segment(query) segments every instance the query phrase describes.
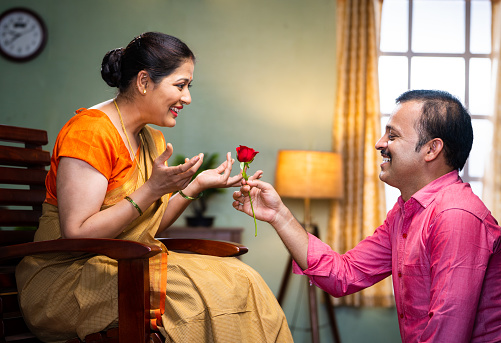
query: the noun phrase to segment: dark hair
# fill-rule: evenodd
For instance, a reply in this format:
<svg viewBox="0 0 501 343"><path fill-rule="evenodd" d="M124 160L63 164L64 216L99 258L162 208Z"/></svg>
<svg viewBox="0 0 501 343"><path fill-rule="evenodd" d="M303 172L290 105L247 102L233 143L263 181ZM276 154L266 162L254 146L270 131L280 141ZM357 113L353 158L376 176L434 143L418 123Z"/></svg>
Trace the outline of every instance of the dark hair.
<svg viewBox="0 0 501 343"><path fill-rule="evenodd" d="M396 103L403 103L409 101L417 101L422 103L422 113L416 125L416 130L419 136L419 140L415 148L418 152L424 144L434 138L441 138L444 144L445 157L448 165L459 170L463 168L471 150L473 141L473 132L470 115L466 109L457 98L445 91L433 90L412 90L404 93L396 99Z"/></svg>
<svg viewBox="0 0 501 343"><path fill-rule="evenodd" d="M157 32L146 32L135 38L128 44L126 48L120 48L111 50L104 56L101 67L101 75L104 81L110 86L119 88L120 93L126 93L132 81L142 69L147 71L151 79L155 84L161 81L165 77L169 75L184 62L190 59L194 62L195 58L193 53L184 42L175 37L165 34Z"/></svg>

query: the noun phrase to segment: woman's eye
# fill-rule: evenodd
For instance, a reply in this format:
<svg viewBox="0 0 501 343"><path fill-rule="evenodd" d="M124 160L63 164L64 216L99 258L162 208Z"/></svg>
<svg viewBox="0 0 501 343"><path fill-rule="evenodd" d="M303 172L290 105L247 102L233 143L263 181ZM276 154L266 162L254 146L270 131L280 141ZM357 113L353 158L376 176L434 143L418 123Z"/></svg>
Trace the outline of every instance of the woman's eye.
<svg viewBox="0 0 501 343"><path fill-rule="evenodd" d="M190 84L192 83L188 84L182 83L184 84L179 84L175 86L177 87L181 90L183 90L185 87L190 88L191 88L192 85Z"/></svg>

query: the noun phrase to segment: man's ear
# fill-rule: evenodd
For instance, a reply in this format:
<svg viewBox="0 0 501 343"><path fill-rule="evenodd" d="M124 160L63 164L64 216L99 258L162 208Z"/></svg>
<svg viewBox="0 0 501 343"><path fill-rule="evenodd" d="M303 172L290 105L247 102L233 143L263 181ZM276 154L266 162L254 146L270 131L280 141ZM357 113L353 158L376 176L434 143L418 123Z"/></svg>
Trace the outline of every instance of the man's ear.
<svg viewBox="0 0 501 343"><path fill-rule="evenodd" d="M441 138L435 138L427 142L425 146L426 150L425 161L429 162L436 159L440 154L444 148L444 144Z"/></svg>

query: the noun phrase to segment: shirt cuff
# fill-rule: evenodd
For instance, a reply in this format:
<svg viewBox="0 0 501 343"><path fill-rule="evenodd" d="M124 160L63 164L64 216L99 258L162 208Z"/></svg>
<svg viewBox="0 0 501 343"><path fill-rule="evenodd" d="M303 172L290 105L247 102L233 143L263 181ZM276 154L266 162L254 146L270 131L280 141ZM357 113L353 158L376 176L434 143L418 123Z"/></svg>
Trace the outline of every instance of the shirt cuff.
<svg viewBox="0 0 501 343"><path fill-rule="evenodd" d="M317 237L309 233L308 234L309 239L308 242L308 250L307 257L308 269L302 270L300 266L293 260L293 273L300 275L323 276L328 277L334 264L334 254L336 254L330 247L330 246L323 242Z"/></svg>

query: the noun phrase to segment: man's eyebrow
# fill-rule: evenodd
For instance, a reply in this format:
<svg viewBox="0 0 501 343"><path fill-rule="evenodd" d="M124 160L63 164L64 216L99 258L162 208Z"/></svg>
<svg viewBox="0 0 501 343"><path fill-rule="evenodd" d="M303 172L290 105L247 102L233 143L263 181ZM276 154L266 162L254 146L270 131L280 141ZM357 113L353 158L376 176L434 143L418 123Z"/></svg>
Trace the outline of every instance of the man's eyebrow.
<svg viewBox="0 0 501 343"><path fill-rule="evenodd" d="M395 132L396 133L400 132L399 131L398 129L391 125L386 125L386 131L390 131L390 130Z"/></svg>

